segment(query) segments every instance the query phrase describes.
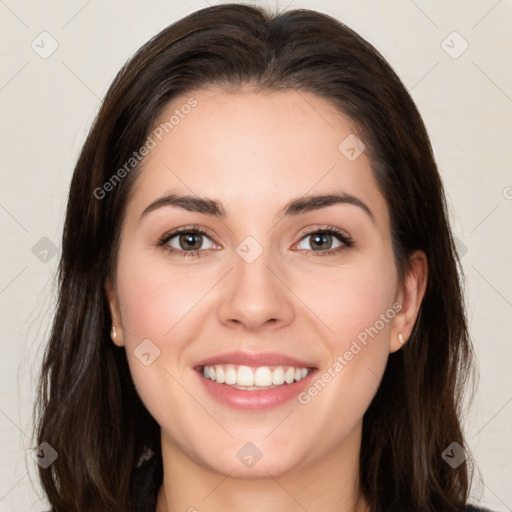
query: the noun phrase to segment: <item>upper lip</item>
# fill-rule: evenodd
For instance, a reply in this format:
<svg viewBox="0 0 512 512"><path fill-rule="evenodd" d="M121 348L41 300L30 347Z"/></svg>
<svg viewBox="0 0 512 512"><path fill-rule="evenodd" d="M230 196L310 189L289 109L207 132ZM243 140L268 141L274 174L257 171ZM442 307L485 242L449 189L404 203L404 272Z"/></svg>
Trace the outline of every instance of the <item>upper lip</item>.
<svg viewBox="0 0 512 512"><path fill-rule="evenodd" d="M312 363L294 358L283 354L267 352L255 353L237 351L233 351L213 356L196 363L196 367L202 367L206 365L225 364L243 365L256 367L261 366L289 366L305 368L315 368Z"/></svg>

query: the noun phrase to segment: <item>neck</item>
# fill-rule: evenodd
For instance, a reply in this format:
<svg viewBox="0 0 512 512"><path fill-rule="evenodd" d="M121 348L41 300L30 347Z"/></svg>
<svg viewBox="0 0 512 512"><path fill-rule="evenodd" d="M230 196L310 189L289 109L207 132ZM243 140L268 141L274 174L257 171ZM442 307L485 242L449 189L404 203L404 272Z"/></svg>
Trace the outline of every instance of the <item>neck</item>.
<svg viewBox="0 0 512 512"><path fill-rule="evenodd" d="M281 474L272 474L271 470L265 472L266 476L251 479L245 478L236 478L229 474L222 474L197 463L174 444L169 437L162 434L162 449L164 476L162 485L159 492L156 512L169 512L179 510L190 512L224 512L228 510L242 510L246 512L261 512L263 504L266 512L321 510L325 512L369 512L368 504L360 492L359 483L359 455L361 430L360 425L339 449L332 452L317 461Z"/></svg>

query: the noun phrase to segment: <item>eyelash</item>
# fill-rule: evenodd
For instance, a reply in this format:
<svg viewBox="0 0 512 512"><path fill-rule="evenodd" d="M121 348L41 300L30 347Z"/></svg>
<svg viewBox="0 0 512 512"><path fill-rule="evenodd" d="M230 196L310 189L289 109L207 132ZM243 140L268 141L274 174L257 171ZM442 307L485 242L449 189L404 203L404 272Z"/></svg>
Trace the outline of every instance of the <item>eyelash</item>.
<svg viewBox="0 0 512 512"><path fill-rule="evenodd" d="M167 245L172 238L183 233L192 234L200 234L209 238L209 234L204 230L196 226L183 228L164 234L158 241L156 245L171 253L184 258L193 258L200 257L198 253L205 251L205 249L186 251L174 248ZM314 253L314 255L322 257L336 254L341 251L354 245L352 238L345 232L332 226L324 227L305 233L301 238L299 242L309 236L317 234L324 234L333 235L339 239L344 245L336 248L323 251L306 250L307 253Z"/></svg>

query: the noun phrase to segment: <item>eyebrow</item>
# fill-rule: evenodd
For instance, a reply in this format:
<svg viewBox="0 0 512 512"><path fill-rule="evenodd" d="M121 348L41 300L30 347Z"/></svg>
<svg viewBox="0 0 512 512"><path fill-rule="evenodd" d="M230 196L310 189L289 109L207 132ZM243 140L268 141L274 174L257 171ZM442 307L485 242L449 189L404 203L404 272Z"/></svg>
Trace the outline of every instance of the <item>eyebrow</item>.
<svg viewBox="0 0 512 512"><path fill-rule="evenodd" d="M332 193L315 195L309 195L294 199L285 205L277 214L285 216L294 216L338 204L347 204L359 207L368 215L375 225L375 218L371 210L363 201L356 197L345 192L336 192ZM145 209L140 216L140 220L149 213L163 207L177 207L188 211L195 212L223 219L226 217L226 211L221 202L213 199L203 197L171 193L155 200L149 205Z"/></svg>

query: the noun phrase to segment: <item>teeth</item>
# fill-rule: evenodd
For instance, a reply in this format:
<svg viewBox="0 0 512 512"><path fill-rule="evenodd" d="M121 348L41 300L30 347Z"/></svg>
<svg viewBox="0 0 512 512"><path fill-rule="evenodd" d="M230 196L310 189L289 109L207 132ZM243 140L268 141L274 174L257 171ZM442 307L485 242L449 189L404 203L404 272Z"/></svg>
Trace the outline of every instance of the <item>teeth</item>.
<svg viewBox="0 0 512 512"><path fill-rule="evenodd" d="M225 373L225 383L229 385L232 385L237 383L237 373L233 366L230 365L226 368Z"/></svg>
<svg viewBox="0 0 512 512"><path fill-rule="evenodd" d="M237 384L241 386L254 386L254 374L250 367L244 366L239 366L237 374ZM215 379L210 379L213 380Z"/></svg>
<svg viewBox="0 0 512 512"><path fill-rule="evenodd" d="M220 383L224 383L225 381L225 373L224 369L220 366L219 365L216 369L216 379L215 377L216 382Z"/></svg>
<svg viewBox="0 0 512 512"><path fill-rule="evenodd" d="M295 373L295 368L291 367L289 367L286 371L284 375L285 382L289 384L293 382L294 381Z"/></svg>
<svg viewBox="0 0 512 512"><path fill-rule="evenodd" d="M284 383L285 379L284 369L282 367L278 367L273 370L273 376L272 380L274 385L280 385Z"/></svg>
<svg viewBox="0 0 512 512"><path fill-rule="evenodd" d="M238 366L229 364L223 365L205 365L203 368L203 374L205 378L216 382L220 384L224 383L231 386L241 389L271 388L285 383L290 384L296 381L299 381L307 376L310 370L306 368L283 366L272 367L264 366L255 368L242 365Z"/></svg>
<svg viewBox="0 0 512 512"><path fill-rule="evenodd" d="M272 377L272 373L269 367L259 367L254 374L254 385L262 387L266 386L270 386L273 384Z"/></svg>

